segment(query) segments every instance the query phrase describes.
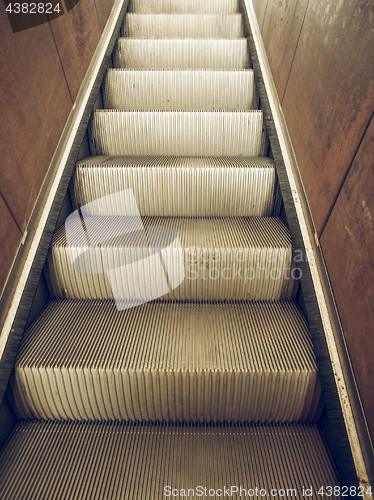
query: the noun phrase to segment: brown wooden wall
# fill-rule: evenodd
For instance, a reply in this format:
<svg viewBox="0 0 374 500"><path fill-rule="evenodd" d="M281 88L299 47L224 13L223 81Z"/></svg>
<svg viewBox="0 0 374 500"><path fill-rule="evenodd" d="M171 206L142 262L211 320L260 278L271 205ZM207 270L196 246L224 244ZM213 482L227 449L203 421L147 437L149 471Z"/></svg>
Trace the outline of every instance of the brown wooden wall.
<svg viewBox="0 0 374 500"><path fill-rule="evenodd" d="M2 291L30 217L41 186L71 108L115 0L80 0L77 6L62 16L47 23L16 33L12 32L5 10L4 2L0 1L0 66L1 70L0 89L0 148L1 154L0 177L0 293Z"/></svg>
<svg viewBox="0 0 374 500"><path fill-rule="evenodd" d="M354 0L347 2L324 0L253 0L271 68L295 152L336 300L351 360L372 438L374 437L374 391L372 385L374 378L374 191L373 144L374 127L372 119L374 105L373 30L374 9L371 0Z"/></svg>

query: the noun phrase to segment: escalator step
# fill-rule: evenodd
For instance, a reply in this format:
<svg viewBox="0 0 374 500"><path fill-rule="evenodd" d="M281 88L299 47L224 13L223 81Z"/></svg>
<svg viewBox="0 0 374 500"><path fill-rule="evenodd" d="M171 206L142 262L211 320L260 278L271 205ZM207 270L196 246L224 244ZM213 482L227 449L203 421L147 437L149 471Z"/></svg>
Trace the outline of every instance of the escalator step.
<svg viewBox="0 0 374 500"><path fill-rule="evenodd" d="M266 302L226 304L147 304L119 312L112 301L77 301L61 300L50 302L43 312L25 334L19 351L11 381L11 401L19 418L96 420L183 421L224 421L303 422L318 417L320 394L320 386L309 332L301 312L293 302Z"/></svg>
<svg viewBox="0 0 374 500"><path fill-rule="evenodd" d="M57 298L93 298L97 299L114 298L124 301L131 297L135 304L159 297L170 300L280 300L293 298L298 281L293 267L291 238L288 230L281 219L270 217L197 219L152 217L86 216L82 221L76 212L66 221L67 233L64 225L55 233L47 259L52 295ZM165 280L165 270L170 281L170 286ZM143 223L148 232L143 232Z"/></svg>
<svg viewBox="0 0 374 500"><path fill-rule="evenodd" d="M181 71L165 70L131 70L109 69L106 76L103 95L104 107L108 109L131 110L153 110L208 111L245 111L255 108L253 85L253 70L214 71L210 70L185 70Z"/></svg>
<svg viewBox="0 0 374 500"><path fill-rule="evenodd" d="M239 70L249 68L249 55L246 38L233 39L148 39L119 38L113 54L114 68L149 69L216 69Z"/></svg>
<svg viewBox="0 0 374 500"><path fill-rule="evenodd" d="M124 37L143 38L219 38L234 39L243 37L243 26L241 14L223 15L208 15L196 14L185 15L177 14L173 15L165 14L153 15L129 13L125 17L122 27L122 33Z"/></svg>
<svg viewBox="0 0 374 500"><path fill-rule="evenodd" d="M289 230L279 216L280 195L273 162L266 157L267 143L263 111L251 111L260 105L256 88L238 0L129 0L129 11L111 57L114 68L108 70L103 87L104 110L94 110L88 130L91 156L77 163L73 189L77 208L54 235L44 271L53 298L23 335L7 394L19 420L0 454L0 499L150 499L192 496L240 498L244 496L306 497L305 488L312 492L339 484L335 470L316 421L323 409L320 382L307 322L295 301L299 280Z"/></svg>
<svg viewBox="0 0 374 500"><path fill-rule="evenodd" d="M98 156L86 158L78 162L74 174L74 197L79 207L90 203L85 212L94 215L126 215L126 204L116 205L117 197L112 198L107 195L132 188L141 216L199 216L204 217L265 216L278 215L274 206L278 195L278 188L273 160L265 157L197 158L165 157L113 157ZM98 199L105 197L102 203Z"/></svg>
<svg viewBox="0 0 374 500"><path fill-rule="evenodd" d="M148 155L197 156L205 157L210 156L261 156L262 152L262 134L263 116L261 111L230 112L142 111L125 111L97 110L92 114L90 134L92 155Z"/></svg>
<svg viewBox="0 0 374 500"><path fill-rule="evenodd" d="M129 7L129 12L133 12L145 14L158 14L162 13L173 14L233 14L239 12L239 0L204 0L204 2L198 2L195 0L159 0L156 2L152 0L130 0Z"/></svg>
<svg viewBox="0 0 374 500"><path fill-rule="evenodd" d="M227 426L149 425L116 423L44 422L22 422L17 424L1 457L0 479L0 496L4 498L36 500L42 499L136 499L153 500L171 496L180 498L185 497L191 488L190 495L218 498L223 495L223 488L229 488L229 496L233 498L243 498L245 493L231 488L236 486L246 488L246 497L285 497L304 498L303 488L312 488L313 495L323 487L339 484L333 467L317 426L313 424L295 425L253 425Z"/></svg>

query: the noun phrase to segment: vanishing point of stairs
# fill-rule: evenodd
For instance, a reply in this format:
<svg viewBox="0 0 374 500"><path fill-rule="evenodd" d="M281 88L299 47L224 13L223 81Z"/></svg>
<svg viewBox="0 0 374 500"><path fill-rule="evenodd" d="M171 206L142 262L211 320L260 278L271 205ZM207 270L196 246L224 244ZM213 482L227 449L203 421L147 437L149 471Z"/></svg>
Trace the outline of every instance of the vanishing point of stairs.
<svg viewBox="0 0 374 500"><path fill-rule="evenodd" d="M54 235L47 261L47 274L52 299L24 335L7 394L20 420L5 446L0 465L0 497L5 499L94 498L156 499L171 496L182 497L181 489L206 487L210 497L219 498L220 489L232 487L233 498L240 498L236 487L269 491L296 489L300 498L304 489L339 484L317 423L322 407L319 378L307 323L295 300L298 282L292 259L292 244L287 226L280 217L280 197L274 163L265 154L265 132L247 46L237 1L134 0L126 17L102 88L104 109L94 110L89 129L92 156L78 162L73 177L73 197L78 211ZM133 278L135 307L120 307L113 299L113 281L120 291L128 286L119 270L124 251L152 283L155 300L141 305L144 288ZM177 287L168 282L168 292L158 290L157 271L146 266L150 240L156 243L165 226L178 235L178 243L160 250L172 276L183 267L184 278ZM126 251L121 236L129 223L129 203L120 194L132 189L146 237L137 236ZM72 255L84 257L87 273L74 266ZM104 261L108 273L99 270Z"/></svg>

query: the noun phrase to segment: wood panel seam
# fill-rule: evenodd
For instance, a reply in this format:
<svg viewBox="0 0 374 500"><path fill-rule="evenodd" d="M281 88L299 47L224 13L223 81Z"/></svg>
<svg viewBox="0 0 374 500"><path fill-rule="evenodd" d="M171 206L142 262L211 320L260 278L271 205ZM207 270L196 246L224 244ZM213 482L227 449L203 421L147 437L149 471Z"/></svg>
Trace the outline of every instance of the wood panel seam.
<svg viewBox="0 0 374 500"><path fill-rule="evenodd" d="M99 14L97 8L97 4L96 0L94 0L95 10L98 22L98 24L100 28L101 34L102 32L101 24Z"/></svg>
<svg viewBox="0 0 374 500"><path fill-rule="evenodd" d="M350 164L343 177L340 185L332 202L321 227L320 233L318 236L319 240L322 236L325 228L328 222L332 212L333 211L339 197L346 181L353 165L355 161L356 157L368 130L374 115L374 113L372 113L371 117L370 117L356 149L352 157Z"/></svg>
<svg viewBox="0 0 374 500"><path fill-rule="evenodd" d="M58 57L60 64L65 80L69 94L71 101L72 105L74 103L74 99L72 98L72 94L70 88L65 71L61 58L54 34L51 24L51 22L48 23L50 28L52 37L55 45Z"/></svg>
<svg viewBox="0 0 374 500"><path fill-rule="evenodd" d="M266 17L268 7L269 3L269 0L267 0L264 14L262 21L262 25L260 29L261 33L263 32L263 29Z"/></svg>
<svg viewBox="0 0 374 500"><path fill-rule="evenodd" d="M4 204L5 204L15 223L17 227L20 232L21 235L23 235L23 232L20 227L17 221L8 204L3 194L0 191L0 195L4 202Z"/></svg>
<svg viewBox="0 0 374 500"><path fill-rule="evenodd" d="M300 30L296 44L295 49L290 66L290 67L286 83L284 89L283 94L280 100L281 104L283 104L283 102L286 92L294 62L299 43L304 24L308 10L310 2L310 0L308 0Z"/></svg>

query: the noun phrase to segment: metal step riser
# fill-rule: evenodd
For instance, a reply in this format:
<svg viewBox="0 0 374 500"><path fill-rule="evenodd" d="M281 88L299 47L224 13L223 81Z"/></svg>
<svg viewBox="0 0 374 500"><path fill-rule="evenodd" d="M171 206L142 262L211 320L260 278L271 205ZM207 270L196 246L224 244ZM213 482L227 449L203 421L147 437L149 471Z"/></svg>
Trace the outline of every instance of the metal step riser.
<svg viewBox="0 0 374 500"><path fill-rule="evenodd" d="M229 371L211 372L198 371L192 372L179 371L104 369L90 367L78 369L30 368L16 369L11 384L15 409L19 418L33 419L164 421L222 422L227 421L242 422L301 422L314 419L320 389L316 373L302 373L257 372L237 373Z"/></svg>
<svg viewBox="0 0 374 500"><path fill-rule="evenodd" d="M126 15L121 29L124 37L143 38L196 38L207 39L211 38L216 39L235 39L243 37L243 26L241 14L231 15L169 15L165 14L157 15L130 14Z"/></svg>
<svg viewBox="0 0 374 500"><path fill-rule="evenodd" d="M217 426L213 427L180 425L176 426L91 423L36 423L22 422L17 424L12 436L12 440L6 448L3 457L4 465L1 472L0 491L1 498L47 498L118 499L122 498L151 500L164 498L180 492L179 498L186 496L189 488L199 496L204 496L204 488L209 497L220 498L227 488L226 496L239 499L239 487L243 488L240 495L244 499L244 489L246 497L263 496L280 491L279 497L288 496L301 497L316 492L340 484L316 425L263 425Z"/></svg>
<svg viewBox="0 0 374 500"><path fill-rule="evenodd" d="M226 111L245 111L255 108L253 85L253 70L239 71L192 71L186 70L182 71L154 70L150 71L142 70L112 70L108 71L107 76L104 82L103 93L104 107L108 109L129 110L152 110L211 111L219 110Z"/></svg>
<svg viewBox="0 0 374 500"><path fill-rule="evenodd" d="M120 312L111 301L65 301L51 301L42 314L25 334L19 351L11 384L11 398L13 406L20 418L69 419L208 421L302 421L314 419L319 406L320 386L309 331L300 311L293 302L189 305L185 304L147 304Z"/></svg>
<svg viewBox="0 0 374 500"><path fill-rule="evenodd" d="M74 298L113 299L126 301L133 300L134 304L157 298L172 300L276 300L291 299L295 293L294 266L292 259L292 248L288 231L280 219L270 218L184 219L162 218L147 218L137 221L137 232L126 225L134 222L133 218L106 216L102 217L85 217L84 222L76 217L69 223L67 235L64 226L56 233L47 259L53 295L57 298ZM139 224L143 224L147 230L143 238L150 238L155 244L143 243L109 243L115 238L136 237L140 242ZM176 235L166 242L163 235L165 230ZM164 280L167 269L167 279L174 281L171 285ZM82 267L75 264L79 261L83 262Z"/></svg>
<svg viewBox="0 0 374 500"><path fill-rule="evenodd" d="M114 68L143 69L164 69L185 70L189 69L238 70L250 68L249 53L246 38L234 40L216 39L143 39L119 38L113 54Z"/></svg>
<svg viewBox="0 0 374 500"><path fill-rule="evenodd" d="M129 498L150 500L170 496L223 496L244 497L263 496L310 496L340 483L317 425L323 409L320 382L308 324L295 301L299 280L289 230L278 216L281 200L273 161L255 158L267 154L268 145L262 111L252 111L259 103L238 0L131 0L121 30L102 89L105 110L94 110L88 132L92 157L78 163L71 186L76 209L54 235L44 270L51 296L63 300L51 300L23 336L7 393L17 417L24 420L64 420L69 422L17 422L0 459L0 498Z"/></svg>
<svg viewBox="0 0 374 500"><path fill-rule="evenodd" d="M126 215L126 204L110 203L110 194L127 189L132 189L141 215L146 216L191 217L268 216L273 215L274 199L277 190L275 170L270 161L264 159L263 166L246 167L244 162L236 162L232 159L216 161L212 159L206 160L199 158L186 160L175 158L151 162L148 157L143 159L143 163L130 161L125 165L117 164L111 160L104 164L88 165L83 162L77 165L74 175L74 197L77 204L82 206L96 200L96 204L90 204L87 212L91 215ZM101 197L107 197L101 204ZM103 160L97 157L98 162Z"/></svg>
<svg viewBox="0 0 374 500"><path fill-rule="evenodd" d="M139 252L137 270L123 270L119 267L112 272L109 280L106 274L87 274L75 270L71 261L82 253L64 248L53 248L48 255L49 274L53 284L53 294L55 298L108 299L120 299L124 296L129 300L126 291L136 276L149 276L149 281L144 281L144 288L131 290L134 303L141 303L159 296L163 300L193 301L224 300L288 300L294 296L294 286L292 262L292 251L280 250L234 252L229 249L219 250L183 249L182 262L186 271L186 275L181 285L167 293L163 281L157 271L150 275L150 264L144 262L144 252ZM86 262L92 263L93 268L103 261L107 267L109 262L120 262L125 259L134 261L134 252L114 249L101 250L98 248L85 250ZM175 257L172 252L164 249L163 257L176 275L180 267L180 259ZM113 279L117 281L117 292L113 292Z"/></svg>
<svg viewBox="0 0 374 500"><path fill-rule="evenodd" d="M162 13L171 14L234 14L239 12L239 0L210 0L202 2L196 2L196 0L158 0L157 2L149 0L130 0L129 5L129 12L135 12L141 14L158 14Z"/></svg>
<svg viewBox="0 0 374 500"><path fill-rule="evenodd" d="M262 131L263 117L261 111L235 112L179 112L167 111L159 112L151 111L147 112L143 111L95 111L92 116L90 131L91 153L98 155L161 155L205 157L212 156L262 156Z"/></svg>

